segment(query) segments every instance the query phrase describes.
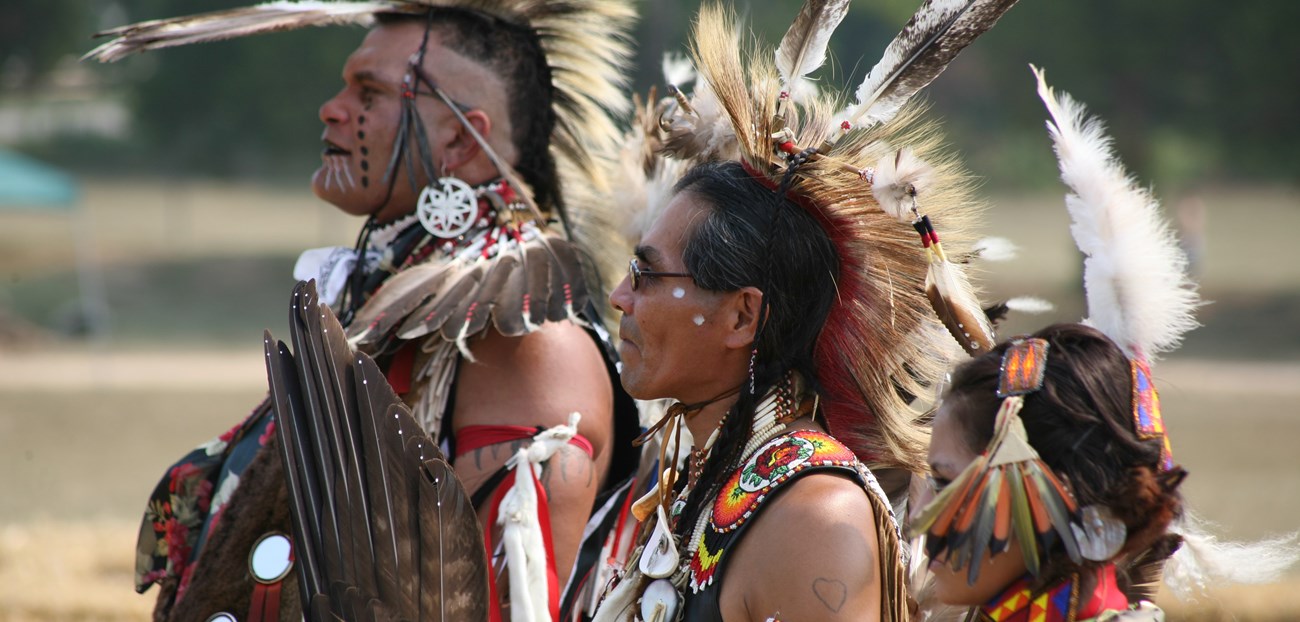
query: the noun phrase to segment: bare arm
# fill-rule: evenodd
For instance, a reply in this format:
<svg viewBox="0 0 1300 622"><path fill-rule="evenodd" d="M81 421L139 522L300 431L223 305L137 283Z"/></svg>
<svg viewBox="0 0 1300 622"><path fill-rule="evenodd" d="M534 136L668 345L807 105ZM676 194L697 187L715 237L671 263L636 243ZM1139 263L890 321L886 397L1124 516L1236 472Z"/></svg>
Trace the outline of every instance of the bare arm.
<svg viewBox="0 0 1300 622"><path fill-rule="evenodd" d="M469 425L506 425L551 427L568 423L570 412L582 413L578 431L591 442L595 450L595 462L574 445L563 446L543 467L542 480L548 495L557 574L561 581L567 578L580 544L582 531L609 460L609 443L612 427L612 390L599 350L582 328L567 322L547 324L540 330L520 338L508 338L493 332L470 346L476 362L462 361L459 373L453 422L457 429ZM468 489L473 491L505 463L525 441L488 446L472 451L454 460L452 465Z"/></svg>
<svg viewBox="0 0 1300 622"><path fill-rule="evenodd" d="M881 592L873 511L860 485L842 476L813 473L788 484L789 488L770 501L730 556L722 584L721 602L724 619L762 622L776 615L782 622L816 621L879 621Z"/></svg>

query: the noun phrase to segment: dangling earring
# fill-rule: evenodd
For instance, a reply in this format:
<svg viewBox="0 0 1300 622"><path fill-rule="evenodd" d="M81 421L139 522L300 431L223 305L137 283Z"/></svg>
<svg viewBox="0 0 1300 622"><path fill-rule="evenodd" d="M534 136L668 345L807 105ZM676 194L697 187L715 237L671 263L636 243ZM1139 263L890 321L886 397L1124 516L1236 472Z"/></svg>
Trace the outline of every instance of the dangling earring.
<svg viewBox="0 0 1300 622"><path fill-rule="evenodd" d="M757 349L755 348L751 350L751 357L749 361L749 391L751 395L754 395L756 391L755 380L755 371L754 373L756 354L757 356Z"/></svg>
<svg viewBox="0 0 1300 622"><path fill-rule="evenodd" d="M422 190L417 205L417 215L422 225L430 234L441 239L454 239L470 230L478 217L479 208L476 193L470 185L456 177L447 175L444 167L442 176Z"/></svg>

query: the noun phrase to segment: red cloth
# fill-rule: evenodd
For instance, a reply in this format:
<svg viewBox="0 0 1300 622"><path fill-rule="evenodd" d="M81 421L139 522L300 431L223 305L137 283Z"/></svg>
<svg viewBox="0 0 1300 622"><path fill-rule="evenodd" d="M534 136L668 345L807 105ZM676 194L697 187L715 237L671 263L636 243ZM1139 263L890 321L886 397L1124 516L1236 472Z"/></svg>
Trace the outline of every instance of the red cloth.
<svg viewBox="0 0 1300 622"><path fill-rule="evenodd" d="M458 458L473 450L492 445L520 440L530 439L540 432L537 428L522 426L498 425L470 425L459 429L456 433L456 457ZM594 460L594 448L590 441L578 433L568 443L583 450L590 457Z"/></svg>
<svg viewBox="0 0 1300 622"><path fill-rule="evenodd" d="M413 370L417 346L416 342L410 342L397 351L390 362L386 376L395 393L399 395L406 395L411 389Z"/></svg>

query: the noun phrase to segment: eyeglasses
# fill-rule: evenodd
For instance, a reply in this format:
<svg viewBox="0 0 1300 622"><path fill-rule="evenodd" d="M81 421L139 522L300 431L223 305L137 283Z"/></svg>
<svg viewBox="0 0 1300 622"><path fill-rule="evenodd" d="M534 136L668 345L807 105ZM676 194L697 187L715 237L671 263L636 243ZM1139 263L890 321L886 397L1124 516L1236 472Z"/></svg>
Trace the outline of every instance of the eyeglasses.
<svg viewBox="0 0 1300 622"><path fill-rule="evenodd" d="M690 273L644 271L639 266L637 258L633 257L629 263L629 274L632 290L637 291L644 277L677 277L694 278Z"/></svg>

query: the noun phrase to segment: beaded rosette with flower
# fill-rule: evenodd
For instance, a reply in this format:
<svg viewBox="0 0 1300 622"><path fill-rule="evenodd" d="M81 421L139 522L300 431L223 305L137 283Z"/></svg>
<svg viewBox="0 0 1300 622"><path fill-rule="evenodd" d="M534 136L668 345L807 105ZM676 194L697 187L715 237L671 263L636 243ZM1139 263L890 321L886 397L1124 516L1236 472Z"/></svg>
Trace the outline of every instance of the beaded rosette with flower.
<svg viewBox="0 0 1300 622"><path fill-rule="evenodd" d="M771 439L757 451L728 479L714 503L711 519L696 539L690 562L689 580L692 591L697 593L710 584L725 552L726 544L733 538L731 533L741 528L775 490L809 468L844 467L854 469L858 461L851 450L831 436L815 430L800 430Z"/></svg>

